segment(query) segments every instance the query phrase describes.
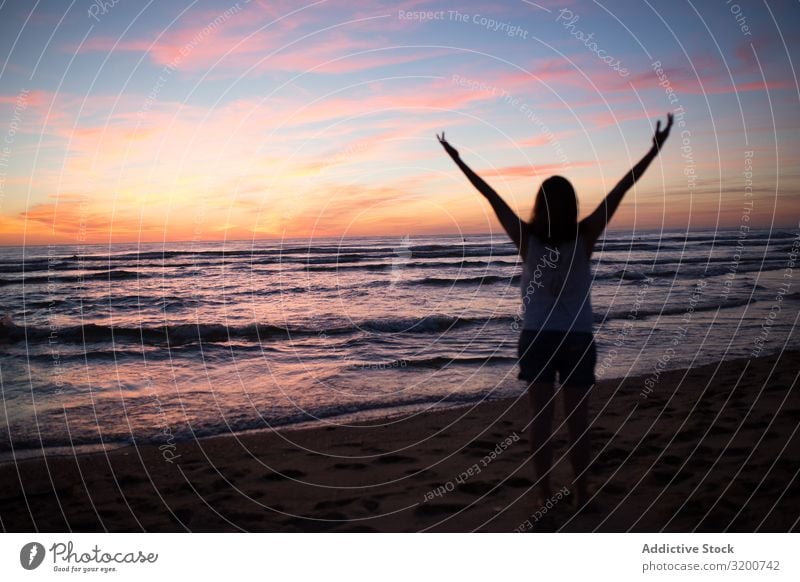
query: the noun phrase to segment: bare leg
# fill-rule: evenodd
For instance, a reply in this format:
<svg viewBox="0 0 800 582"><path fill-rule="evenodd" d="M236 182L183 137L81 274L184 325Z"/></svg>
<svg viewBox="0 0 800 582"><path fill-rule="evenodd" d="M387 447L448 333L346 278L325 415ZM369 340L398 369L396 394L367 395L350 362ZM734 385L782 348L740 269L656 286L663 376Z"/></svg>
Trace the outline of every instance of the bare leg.
<svg viewBox="0 0 800 582"><path fill-rule="evenodd" d="M554 409L554 387L552 383L534 383L529 386L529 392L533 409L533 416L531 432L531 442L534 464L539 482L539 490L543 502L551 497L550 471L552 466L552 424Z"/></svg>
<svg viewBox="0 0 800 582"><path fill-rule="evenodd" d="M590 444L588 426L588 399L592 387L564 387L564 414L567 419L572 445L570 454L571 462L574 472L577 497L577 501L581 506L588 501L588 470L590 462Z"/></svg>

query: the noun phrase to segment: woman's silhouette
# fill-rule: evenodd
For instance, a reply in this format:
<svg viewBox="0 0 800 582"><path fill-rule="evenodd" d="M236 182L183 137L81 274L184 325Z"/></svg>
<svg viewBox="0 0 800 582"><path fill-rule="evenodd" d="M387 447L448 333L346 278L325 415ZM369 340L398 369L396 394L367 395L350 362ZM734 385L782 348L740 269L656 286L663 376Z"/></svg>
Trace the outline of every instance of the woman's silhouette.
<svg viewBox="0 0 800 582"><path fill-rule="evenodd" d="M550 471L552 463L551 444L556 372L564 395L564 409L572 442L570 456L574 472L578 507L585 507L590 499L587 483L590 454L588 435L588 395L595 382L594 371L596 356L592 324L590 260L595 244L618 207L624 195L643 174L668 137L674 118L668 113L666 129L662 130L658 120L651 149L611 191L593 213L579 222L576 195L569 181L559 175L546 179L537 193L531 221L522 221L490 186L460 159L459 153L445 139L444 133L437 137L446 151L475 187L487 198L503 227L516 246L524 262L522 289L524 316L519 342L519 377L527 381L533 407L532 434L533 455L542 503L551 497Z"/></svg>

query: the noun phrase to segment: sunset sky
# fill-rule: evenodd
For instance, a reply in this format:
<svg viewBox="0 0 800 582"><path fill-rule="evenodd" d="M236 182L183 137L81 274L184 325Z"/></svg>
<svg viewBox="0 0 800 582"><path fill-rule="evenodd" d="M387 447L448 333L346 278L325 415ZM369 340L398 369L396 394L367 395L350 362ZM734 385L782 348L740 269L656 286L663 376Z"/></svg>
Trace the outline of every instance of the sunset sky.
<svg viewBox="0 0 800 582"><path fill-rule="evenodd" d="M672 110L681 113L666 148L614 219L613 229L796 227L800 216L800 92L793 69L800 61L796 31L800 18L798 2L735 3L722 0L693 2L423 2L252 2L82 2L5 2L0 16L0 244L27 244L491 232L498 229L490 210L440 148L434 133L444 130L463 158L527 219L540 180L557 172L574 181L584 216L649 147L655 120ZM752 169L752 192L745 187Z"/></svg>

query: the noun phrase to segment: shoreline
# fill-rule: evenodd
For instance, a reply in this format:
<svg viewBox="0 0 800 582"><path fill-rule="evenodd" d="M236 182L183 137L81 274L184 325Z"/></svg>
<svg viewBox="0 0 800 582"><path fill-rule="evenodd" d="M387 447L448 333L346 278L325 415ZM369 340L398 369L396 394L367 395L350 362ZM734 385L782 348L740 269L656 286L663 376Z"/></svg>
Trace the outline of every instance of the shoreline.
<svg viewBox="0 0 800 582"><path fill-rule="evenodd" d="M247 435L289 431L323 429L329 426L346 427L358 427L372 422L395 421L421 414L434 413L444 410L475 407L482 404L511 399L507 396L495 396L491 394L476 396L471 401L453 402L441 400L422 403L388 405L351 412L334 413L329 416L321 416L311 420L293 420L279 419L274 425L242 429L228 433L208 434L191 438L184 436L173 439L177 443L187 443L218 438L230 438ZM15 460L11 456L11 451L0 454L0 468L17 463L46 458L72 457L78 455L104 454L121 449L138 447L135 442L114 442L83 444L74 446L64 445L47 446L43 448L18 448L14 450L18 456ZM755 359L733 357L728 359L717 360L700 363L697 367L733 362L742 359ZM598 371L598 382L612 382L624 380L624 376L600 376ZM139 448L159 445L153 439L138 444ZM522 381L514 377L507 382L518 384L520 393L523 389ZM776 351L757 356L762 359L779 355ZM628 379L640 378L643 382L648 374L642 372ZM685 371L687 368L675 368L662 371L659 373ZM598 369L602 362L599 358ZM784 353L794 350L786 349Z"/></svg>
<svg viewBox="0 0 800 582"><path fill-rule="evenodd" d="M379 424L397 422L423 414L478 406L482 404L512 399L505 397L483 396L476 397L472 402L455 402L439 401L423 409L421 404L411 404L383 407L319 417L315 420L290 421L283 424L277 424L271 427L251 428L223 434L204 435L193 438L175 438L174 443L179 444L205 441L220 438L224 439L284 432L325 429L329 426L340 428L362 428ZM158 446L157 442L145 442L141 444L119 442L115 443L82 444L71 448L67 446L49 446L42 449L15 449L19 456L16 460L12 458L6 459L0 458L0 470L6 466L31 461L42 461L45 457L49 459L68 458L85 455L106 454L123 449L132 449Z"/></svg>
<svg viewBox="0 0 800 582"><path fill-rule="evenodd" d="M479 402L406 415L401 413L347 426L282 427L175 442L168 460L163 445L124 446L104 452L41 457L2 464L0 483L0 514L5 531L434 531L516 531L527 521L533 531L796 531L800 517L800 437L796 420L800 407L796 386L799 351L787 351L753 359L724 360L690 369L664 371L649 398L639 396L646 376L600 380L590 402L593 464L591 479L603 510L594 515L572 509L570 495L555 503L545 519L528 519L542 511L533 504L535 484L526 425L530 416L528 396ZM564 427L555 434L554 490L572 485ZM564 421L558 409L554 427Z"/></svg>

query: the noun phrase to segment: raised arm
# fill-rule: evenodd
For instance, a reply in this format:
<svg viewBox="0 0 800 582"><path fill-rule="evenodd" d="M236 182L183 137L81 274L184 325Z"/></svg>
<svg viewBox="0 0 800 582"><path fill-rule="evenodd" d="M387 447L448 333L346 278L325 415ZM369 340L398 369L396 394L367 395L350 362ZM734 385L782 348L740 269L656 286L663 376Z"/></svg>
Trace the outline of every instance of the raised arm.
<svg viewBox="0 0 800 582"><path fill-rule="evenodd" d="M441 136L437 135L439 142L472 184L490 203L502 226L514 243L523 259L526 257L528 241L528 224L520 219L498 194L493 188L492 188L465 163L460 158L459 152L446 141L443 132Z"/></svg>
<svg viewBox="0 0 800 582"><path fill-rule="evenodd" d="M662 145L669 135L673 122L673 116L670 112L667 116L667 126L662 132L660 119L657 123L655 134L653 138L653 146L648 152L619 182L609 193L593 213L582 221L582 230L587 247L587 251L590 255L595 243L607 226L617 209L625 194L641 177L652 161L658 154Z"/></svg>

